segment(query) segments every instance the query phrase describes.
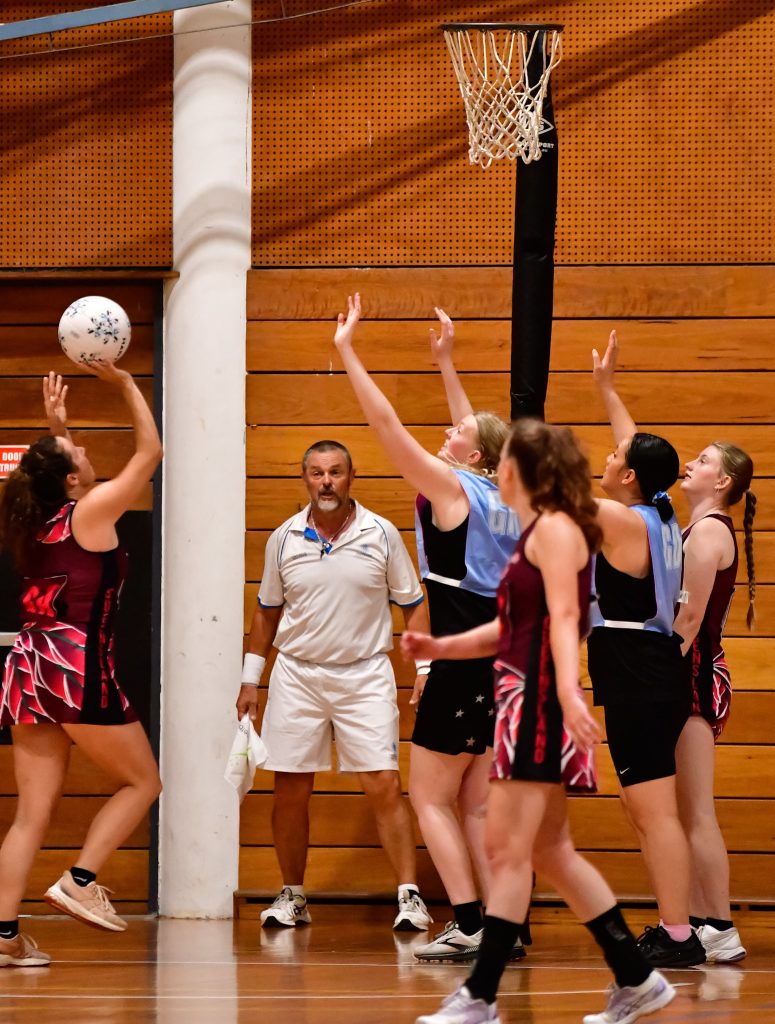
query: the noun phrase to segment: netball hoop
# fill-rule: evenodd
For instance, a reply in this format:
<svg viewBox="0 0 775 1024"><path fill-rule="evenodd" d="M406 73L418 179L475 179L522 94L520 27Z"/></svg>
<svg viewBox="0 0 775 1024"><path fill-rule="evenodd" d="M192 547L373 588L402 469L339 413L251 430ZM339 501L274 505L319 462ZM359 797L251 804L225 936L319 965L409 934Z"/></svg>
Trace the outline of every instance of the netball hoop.
<svg viewBox="0 0 775 1024"><path fill-rule="evenodd" d="M554 252L558 174L558 141L554 121L550 75L561 59L562 24L540 24L457 23L441 25L463 99L469 131L469 161L484 168L503 158L517 162L513 270L511 368L511 419L529 415L543 418L549 371L553 306Z"/></svg>
<svg viewBox="0 0 775 1024"><path fill-rule="evenodd" d="M469 131L469 160L486 168L495 160L520 158L527 163L541 158L540 136L553 127L542 115L551 73L561 59L562 26L488 23L458 23L441 25L463 99Z"/></svg>

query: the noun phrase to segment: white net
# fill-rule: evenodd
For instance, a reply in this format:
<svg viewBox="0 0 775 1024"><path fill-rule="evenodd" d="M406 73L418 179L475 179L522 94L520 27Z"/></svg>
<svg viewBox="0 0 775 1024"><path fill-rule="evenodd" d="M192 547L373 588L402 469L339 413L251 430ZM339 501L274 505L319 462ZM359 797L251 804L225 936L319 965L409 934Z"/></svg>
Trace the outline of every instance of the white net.
<svg viewBox="0 0 775 1024"><path fill-rule="evenodd" d="M444 25L444 34L464 102L469 131L469 160L486 168L495 160L506 158L513 161L519 156L526 164L541 158L540 135L552 127L543 117L543 105L551 72L561 60L561 29L557 27Z"/></svg>

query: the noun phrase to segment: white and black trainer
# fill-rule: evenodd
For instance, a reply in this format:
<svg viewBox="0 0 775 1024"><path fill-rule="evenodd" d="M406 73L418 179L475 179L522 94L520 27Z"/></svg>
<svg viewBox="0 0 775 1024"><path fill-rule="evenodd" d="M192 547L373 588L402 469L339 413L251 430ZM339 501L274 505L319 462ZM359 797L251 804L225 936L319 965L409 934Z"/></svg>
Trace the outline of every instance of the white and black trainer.
<svg viewBox="0 0 775 1024"><path fill-rule="evenodd" d="M311 924L311 917L308 910L306 897L302 895L294 895L289 887L285 887L275 899L272 905L260 914L261 923L263 928L274 927L294 927L299 924Z"/></svg>
<svg viewBox="0 0 775 1024"><path fill-rule="evenodd" d="M458 926L456 922L451 921L433 941L416 949L414 953L415 958L422 962L449 962L456 963L473 961L478 954L483 936L483 928L472 935L465 934Z"/></svg>
<svg viewBox="0 0 775 1024"><path fill-rule="evenodd" d="M433 920L419 893L405 890L398 897L398 912L393 925L394 931L427 931Z"/></svg>

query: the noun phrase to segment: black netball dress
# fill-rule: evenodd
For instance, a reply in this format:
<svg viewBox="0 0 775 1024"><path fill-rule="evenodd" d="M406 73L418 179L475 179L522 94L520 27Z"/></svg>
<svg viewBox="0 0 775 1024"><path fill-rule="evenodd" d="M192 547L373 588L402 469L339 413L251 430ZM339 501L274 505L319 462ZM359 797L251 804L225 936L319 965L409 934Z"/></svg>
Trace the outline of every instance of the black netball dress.
<svg viewBox="0 0 775 1024"><path fill-rule="evenodd" d="M454 470L469 499L469 516L454 530L440 531L434 523L432 505L421 495L417 498L416 525L420 574L428 594L431 632L438 637L458 634L493 620L497 613L495 596L499 580L519 536L519 523L513 512L501 503L496 483L484 477L464 470ZM460 661L438 660L433 662L418 709L412 742L428 749L452 755L461 753L482 754L493 742L494 714L492 658Z"/></svg>

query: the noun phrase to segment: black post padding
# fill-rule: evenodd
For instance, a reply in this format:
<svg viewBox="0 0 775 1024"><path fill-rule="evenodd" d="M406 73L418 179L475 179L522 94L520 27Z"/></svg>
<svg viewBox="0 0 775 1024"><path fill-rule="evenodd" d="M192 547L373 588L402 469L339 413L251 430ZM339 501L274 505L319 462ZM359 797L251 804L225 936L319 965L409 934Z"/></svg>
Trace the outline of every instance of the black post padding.
<svg viewBox="0 0 775 1024"><path fill-rule="evenodd" d="M555 235L558 177L558 140L555 126L550 83L544 100L543 117L554 126L541 137L542 158L529 164L517 161L512 305L511 388L511 419L532 416L543 419L549 372L553 305ZM529 66L530 81L535 81L541 72L544 47L537 44Z"/></svg>

